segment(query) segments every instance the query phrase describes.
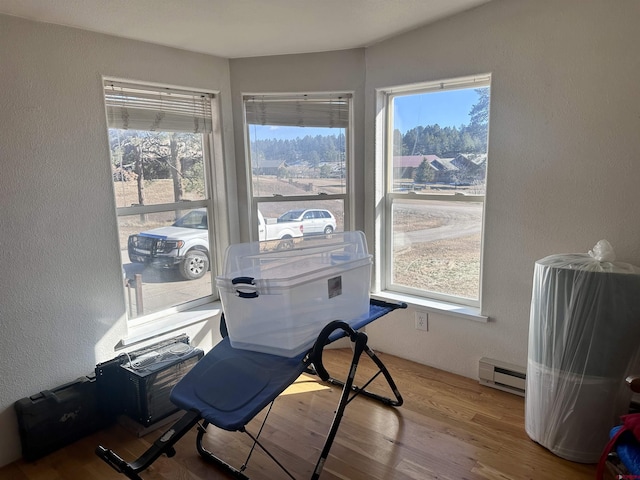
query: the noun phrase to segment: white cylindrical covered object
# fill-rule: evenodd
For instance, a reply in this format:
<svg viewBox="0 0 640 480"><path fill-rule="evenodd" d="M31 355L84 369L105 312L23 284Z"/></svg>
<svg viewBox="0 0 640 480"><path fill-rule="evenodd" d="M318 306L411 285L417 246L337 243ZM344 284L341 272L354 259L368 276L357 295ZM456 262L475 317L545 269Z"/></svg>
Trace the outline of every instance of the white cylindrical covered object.
<svg viewBox="0 0 640 480"><path fill-rule="evenodd" d="M529 344L525 404L525 429L531 438L557 455L572 461L591 463L597 462L601 452L607 441L609 431L629 407L630 392L624 383L625 377L637 366L640 350L640 269L629 264L600 261L587 254L564 254L550 256L535 262L529 333Z"/></svg>

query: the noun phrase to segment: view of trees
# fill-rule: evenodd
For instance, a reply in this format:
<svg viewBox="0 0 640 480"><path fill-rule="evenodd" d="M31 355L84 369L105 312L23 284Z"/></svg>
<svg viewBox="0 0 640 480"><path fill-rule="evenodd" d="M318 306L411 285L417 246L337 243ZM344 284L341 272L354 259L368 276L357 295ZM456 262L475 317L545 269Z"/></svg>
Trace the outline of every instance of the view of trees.
<svg viewBox="0 0 640 480"><path fill-rule="evenodd" d="M395 138L400 142L394 142L394 155L400 156L425 155L436 155L442 158L454 157L459 153L486 153L486 129L484 135L478 135L476 128L472 126L450 127L441 127L436 124L425 126L417 126L402 135L399 131L394 132Z"/></svg>
<svg viewBox="0 0 640 480"><path fill-rule="evenodd" d="M204 195L203 155L202 134L140 131L132 130L110 129L109 136L112 158L112 168L114 181L136 181L138 188L138 205L146 205L145 196L145 181L150 181L164 179L172 179L174 202L183 200L186 192L191 192L200 197Z"/></svg>
<svg viewBox="0 0 640 480"><path fill-rule="evenodd" d="M489 108L489 87L475 89L479 99L472 107L469 113L469 124L456 127L433 125L417 126L403 133L398 130L394 131L394 156L436 155L441 158L457 158L461 153L473 158L479 155L486 155ZM261 161L276 161L280 163L277 173L278 177L286 177L289 170L296 166L303 165L310 167L316 175L322 178L329 177L334 171L328 164L344 161L345 141L343 132L339 135L309 136L287 140L272 138L253 141L251 145L253 167L262 166ZM442 180L444 175L436 173L426 161L413 171L414 179L417 183L425 183ZM451 172L447 174L457 181L471 181L483 173L471 163L468 168L461 168L465 171Z"/></svg>
<svg viewBox="0 0 640 480"><path fill-rule="evenodd" d="M435 172L429 165L427 160L423 160L417 169L415 173L414 180L417 183L427 183L435 181Z"/></svg>
<svg viewBox="0 0 640 480"><path fill-rule="evenodd" d="M403 134L398 131L394 131L394 155L402 156L423 155L436 155L442 158L454 158L458 153L481 154L487 154L487 139L489 107L489 87L474 90L478 95L478 102L473 105L469 113L470 123L459 127L441 127L437 124L425 126L417 126Z"/></svg>
<svg viewBox="0 0 640 480"><path fill-rule="evenodd" d="M253 141L251 146L254 165L260 165L260 160L280 160L290 165L294 165L305 162L313 168L317 168L322 163L344 162L345 142L345 136L341 128L338 135L326 135L306 136L289 140L285 140L272 138Z"/></svg>
<svg viewBox="0 0 640 480"><path fill-rule="evenodd" d="M187 193L202 197L204 193L203 156L202 135L196 134L109 129L109 133L114 181L137 181L138 205L145 205L145 182L163 179L172 179L174 202L182 201ZM441 127L437 124L414 127L406 132L394 131L394 156L436 155L441 158L459 158L464 153L466 165L456 165L457 171L445 174L457 182L483 178L484 168L466 160L475 156L486 154L489 105L489 88L475 89L479 99L469 112L470 124L457 127ZM345 148L345 134L343 129L338 129L338 135L308 135L301 138L287 139L270 138L251 141L251 149L254 168L265 162L278 162L273 174L282 177L293 176L291 172L296 171L298 176L306 175L324 178L337 177L344 174ZM437 181L446 181L444 173L435 170L426 160L410 173L416 183L427 183Z"/></svg>

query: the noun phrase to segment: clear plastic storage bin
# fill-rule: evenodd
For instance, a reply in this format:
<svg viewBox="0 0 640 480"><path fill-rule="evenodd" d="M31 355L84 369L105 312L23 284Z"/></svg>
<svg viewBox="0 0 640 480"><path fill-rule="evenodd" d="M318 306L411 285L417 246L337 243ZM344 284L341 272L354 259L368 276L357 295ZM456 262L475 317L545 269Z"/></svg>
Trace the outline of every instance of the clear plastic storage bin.
<svg viewBox="0 0 640 480"><path fill-rule="evenodd" d="M288 357L293 357L310 348L323 327L332 320L352 321L368 313L371 266L371 257L368 253L363 232L353 231L284 241L267 241L231 245L226 252L223 275L216 277L216 284L220 294L231 345L235 348L246 349Z"/></svg>

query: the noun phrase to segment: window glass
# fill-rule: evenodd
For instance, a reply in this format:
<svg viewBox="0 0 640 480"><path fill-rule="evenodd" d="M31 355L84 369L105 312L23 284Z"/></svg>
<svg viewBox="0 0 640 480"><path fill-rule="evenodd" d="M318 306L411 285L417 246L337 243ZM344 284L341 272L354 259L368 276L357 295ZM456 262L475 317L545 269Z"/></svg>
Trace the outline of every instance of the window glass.
<svg viewBox="0 0 640 480"><path fill-rule="evenodd" d="M393 240L391 264L393 267L391 280L393 284L424 290L429 292L474 299L479 299L480 257L482 216L483 202L454 202L440 201L404 202L400 200L393 203L392 220Z"/></svg>
<svg viewBox="0 0 640 480"><path fill-rule="evenodd" d="M143 86L106 80L104 89L109 131L110 158L119 229L119 240L128 314L130 319L152 318L163 311L185 309L213 299L211 252L208 218L212 218L207 164L212 140L213 123L212 106L213 96L209 94Z"/></svg>
<svg viewBox="0 0 640 480"><path fill-rule="evenodd" d="M386 157L387 239L383 253L387 267L384 285L386 289L469 305L479 305L481 290L483 219L486 178L490 89L488 76L441 82L397 90L386 95L389 120L387 132L389 149Z"/></svg>
<svg viewBox="0 0 640 480"><path fill-rule="evenodd" d="M167 132L158 132L109 128L113 182L117 208L141 205L147 206L171 203L177 201L194 201L206 199L203 157L203 134Z"/></svg>
<svg viewBox="0 0 640 480"><path fill-rule="evenodd" d="M346 194L346 181L345 164L346 148L344 128L294 127L281 127L266 128L256 125L249 126L252 182L253 196L260 197L279 195L288 196L328 194Z"/></svg>
<svg viewBox="0 0 640 480"><path fill-rule="evenodd" d="M182 210L138 215L122 215L118 217L121 255L129 317L134 318L168 309L194 300L211 296L212 292L211 276L207 273L209 259L204 253L209 246L208 231L202 224L202 219L206 225L206 216L204 211L186 211ZM189 267L177 260L178 252L188 246L200 246L203 254L192 259ZM185 275L198 278L186 280ZM181 267L190 269L183 272Z"/></svg>
<svg viewBox="0 0 640 480"><path fill-rule="evenodd" d="M348 185L351 94L330 94L298 95L248 95L244 97L246 125L249 144L247 163L250 177L253 214L264 217L266 227L261 230L259 221L258 240L280 238L283 232L269 226L271 221L281 224L285 222L301 222L303 235L324 234L338 230L343 231L350 222L348 217L349 193Z"/></svg>
<svg viewBox="0 0 640 480"><path fill-rule="evenodd" d="M344 231L344 201L340 199L329 200L324 199L320 200L305 200L270 202L261 202L257 204L259 215L263 217L266 228L259 230L260 240L269 240L282 238L284 234L282 227L296 228L300 235L327 234L337 231ZM320 212L323 216L315 216L314 212ZM271 228L273 223L278 224Z"/></svg>

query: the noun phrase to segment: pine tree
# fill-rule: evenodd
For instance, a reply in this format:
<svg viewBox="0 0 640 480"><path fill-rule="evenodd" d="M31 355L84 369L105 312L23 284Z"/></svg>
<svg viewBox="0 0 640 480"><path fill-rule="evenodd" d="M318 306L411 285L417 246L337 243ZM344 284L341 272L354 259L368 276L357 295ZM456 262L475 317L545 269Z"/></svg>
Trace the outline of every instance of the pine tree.
<svg viewBox="0 0 640 480"><path fill-rule="evenodd" d="M434 181L434 171L427 160L425 158L415 171L414 182L423 184L426 183Z"/></svg>

